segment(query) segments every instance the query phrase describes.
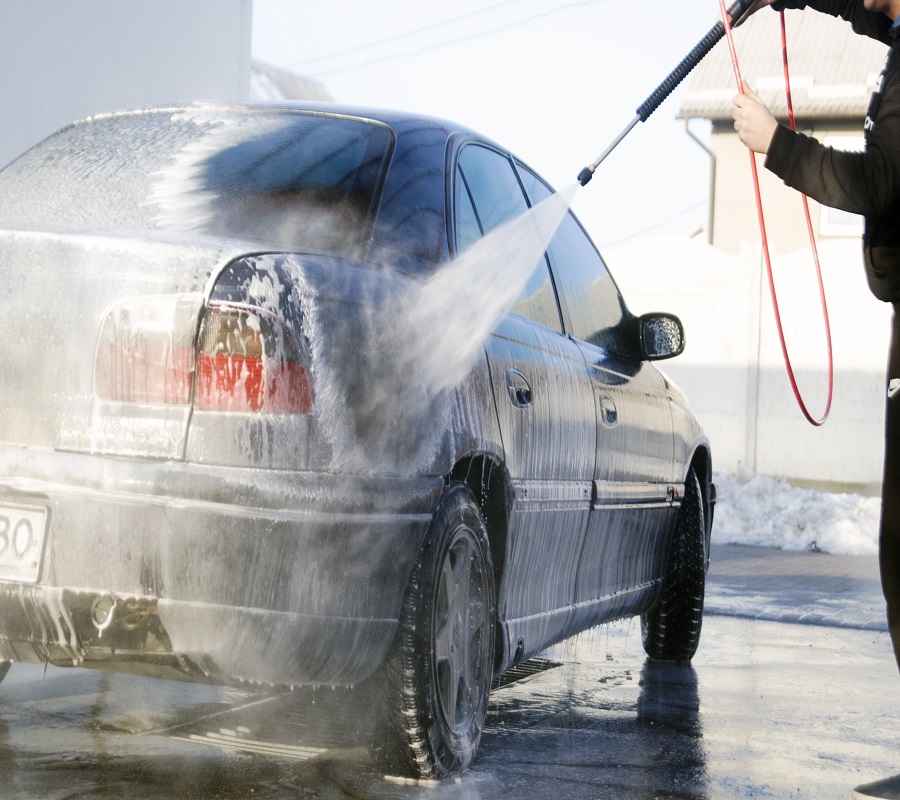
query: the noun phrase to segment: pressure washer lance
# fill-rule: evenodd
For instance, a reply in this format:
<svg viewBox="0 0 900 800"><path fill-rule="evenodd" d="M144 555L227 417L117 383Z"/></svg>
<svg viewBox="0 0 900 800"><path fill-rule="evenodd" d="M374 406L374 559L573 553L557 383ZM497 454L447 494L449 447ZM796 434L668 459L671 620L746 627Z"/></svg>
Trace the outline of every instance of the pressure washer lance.
<svg viewBox="0 0 900 800"><path fill-rule="evenodd" d="M629 124L596 160L581 171L578 176L579 183L584 186L590 181L595 170L602 162L637 124L646 120L725 35L725 25L720 19L680 63L638 108L635 117ZM754 0L737 0L727 11L731 26L738 25L748 10L753 4Z"/></svg>

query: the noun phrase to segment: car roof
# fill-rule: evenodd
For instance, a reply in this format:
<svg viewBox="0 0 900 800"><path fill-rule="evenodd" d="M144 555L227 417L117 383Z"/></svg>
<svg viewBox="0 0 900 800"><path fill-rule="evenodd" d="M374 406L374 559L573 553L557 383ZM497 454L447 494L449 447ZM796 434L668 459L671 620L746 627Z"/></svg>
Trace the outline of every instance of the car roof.
<svg viewBox="0 0 900 800"><path fill-rule="evenodd" d="M447 197L449 158L454 142L472 139L486 143L504 153L509 151L471 128L449 120L405 111L321 101L272 100L234 103L202 101L159 105L100 113L74 122L64 127L30 149L29 153L39 153L68 131L78 137L83 130L117 120L146 116L193 117L215 119L217 115L320 115L331 118L345 118L381 125L391 130L394 142L384 184L380 192L380 202L364 260L369 263L396 269L409 274L425 276L431 274L450 258Z"/></svg>

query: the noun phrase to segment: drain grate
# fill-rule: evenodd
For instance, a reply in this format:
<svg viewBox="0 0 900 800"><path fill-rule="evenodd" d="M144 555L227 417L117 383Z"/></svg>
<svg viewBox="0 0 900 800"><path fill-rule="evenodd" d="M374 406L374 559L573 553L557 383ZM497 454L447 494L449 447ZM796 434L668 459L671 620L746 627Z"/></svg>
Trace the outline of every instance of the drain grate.
<svg viewBox="0 0 900 800"><path fill-rule="evenodd" d="M247 728L239 728L235 730L221 729L217 732L193 733L186 736L175 736L171 738L195 743L211 745L219 748L301 760L306 760L327 752L327 748L313 747L266 741L255 737Z"/></svg>
<svg viewBox="0 0 900 800"><path fill-rule="evenodd" d="M555 661L541 658L534 658L525 661L511 668L495 679L492 685L492 690L497 690L521 681L552 669L562 666L562 662Z"/></svg>

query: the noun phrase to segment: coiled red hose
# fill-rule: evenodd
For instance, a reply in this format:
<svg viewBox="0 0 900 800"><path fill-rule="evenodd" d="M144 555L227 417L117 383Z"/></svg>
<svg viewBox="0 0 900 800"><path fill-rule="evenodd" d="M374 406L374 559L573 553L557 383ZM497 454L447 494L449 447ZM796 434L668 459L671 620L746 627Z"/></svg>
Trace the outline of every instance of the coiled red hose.
<svg viewBox="0 0 900 800"><path fill-rule="evenodd" d="M768 243L755 154L749 151L764 259L779 339L788 376L795 397L804 416L811 425L820 426L828 419L832 403L834 379L833 355L830 325L823 280L807 197L801 194L805 216L817 277L827 345L828 373L827 399L824 412L820 418L813 417L807 407L797 384L786 343L775 285ZM790 87L785 16L782 10L781 15L781 35L786 94L790 127L795 131L795 126ZM723 0L719 0L725 31L737 84L740 92L744 93L743 82L734 44L730 20Z"/></svg>

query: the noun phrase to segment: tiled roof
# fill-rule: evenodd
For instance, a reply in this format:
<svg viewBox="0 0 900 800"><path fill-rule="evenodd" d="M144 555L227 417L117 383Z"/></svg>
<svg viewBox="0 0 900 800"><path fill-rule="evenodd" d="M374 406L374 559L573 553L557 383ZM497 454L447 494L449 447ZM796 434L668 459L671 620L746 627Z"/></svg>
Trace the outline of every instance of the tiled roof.
<svg viewBox="0 0 900 800"><path fill-rule="evenodd" d="M885 60L887 48L884 44L854 33L847 22L818 12L788 10L786 14L787 41L794 113L798 119L864 117L875 82ZM787 113L784 82L779 14L763 9L734 31L734 40L743 77L777 116L785 117ZM683 96L679 118L731 119L733 98L737 87L727 42L723 39L692 73Z"/></svg>

